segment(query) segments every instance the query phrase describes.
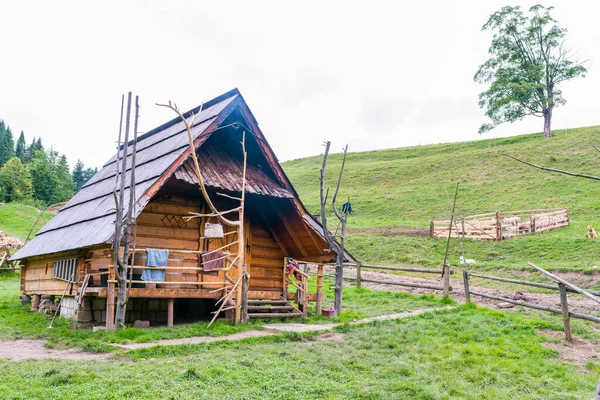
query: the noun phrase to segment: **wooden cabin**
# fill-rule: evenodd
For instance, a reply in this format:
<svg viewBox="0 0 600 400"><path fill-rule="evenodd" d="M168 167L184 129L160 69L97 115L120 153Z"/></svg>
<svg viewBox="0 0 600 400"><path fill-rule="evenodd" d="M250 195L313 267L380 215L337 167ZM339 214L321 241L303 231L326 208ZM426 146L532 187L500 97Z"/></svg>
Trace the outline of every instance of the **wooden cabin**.
<svg viewBox="0 0 600 400"><path fill-rule="evenodd" d="M295 294L285 271L284 257L317 264L334 261L334 254L329 251L321 226L307 211L280 165L253 115L238 90L234 89L184 114L189 122L195 114L192 132L203 179L212 200L219 209L231 209L230 199L216 192L238 197L241 191L243 158L240 142L244 131L247 154L246 198L244 212L246 269L250 276L247 291L249 317L285 316L306 315L306 301L322 300L322 292L313 287L305 298ZM133 214L136 219L134 265L126 321L147 320L154 324L185 322L212 317L218 300L233 284L225 269L232 268L230 257L224 261L222 269L204 272L201 254L223 248L234 254L237 246L225 247L236 238L225 225L223 238L205 238L206 223L216 222L207 217L187 219L191 213L207 212L207 208L194 171L187 132L181 119L176 118L140 136L137 142ZM99 325L110 323L113 313L109 293L114 293L114 272L111 246L115 230L115 204L113 196L117 162L123 162L115 155L60 211L39 233L10 259L21 262L21 292L33 298L32 308L39 307L41 297L61 296L61 315L74 318L77 322ZM150 283L140 279L148 248L170 250L163 281ZM125 182L130 182L131 163L128 159ZM124 195L127 204L131 188L127 184ZM131 155L131 141L127 154ZM351 254L345 256L351 262Z"/></svg>

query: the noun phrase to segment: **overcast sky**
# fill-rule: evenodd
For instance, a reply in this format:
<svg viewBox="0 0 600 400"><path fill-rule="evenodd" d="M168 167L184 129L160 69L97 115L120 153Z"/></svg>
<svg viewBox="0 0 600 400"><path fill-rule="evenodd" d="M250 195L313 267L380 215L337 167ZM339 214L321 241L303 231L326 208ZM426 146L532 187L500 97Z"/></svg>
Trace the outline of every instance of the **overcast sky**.
<svg viewBox="0 0 600 400"><path fill-rule="evenodd" d="M163 1L41 2L0 0L2 62L0 66L0 115L17 134L24 129L28 143L35 136L42 136L45 145L67 154L71 167L79 157L89 166L101 166L113 155L117 136L121 95L130 89L141 98L141 133L175 117L170 110L155 107L155 102L176 101L184 111L235 87L239 88L281 161L322 153L321 141L331 140L336 151L346 143L355 151L495 137L542 131L542 119L531 117L516 124L506 124L480 137L476 130L486 120L476 98L482 88L473 82L473 75L486 56L492 34L480 30L490 14L508 4L529 8L534 3L517 1L420 1L359 2ZM600 31L597 27L600 1L560 0L549 3L555 6L554 17L569 30L568 41L585 58L600 60ZM562 85L567 105L555 111L554 130L599 124L598 99L600 69L593 62L587 77Z"/></svg>

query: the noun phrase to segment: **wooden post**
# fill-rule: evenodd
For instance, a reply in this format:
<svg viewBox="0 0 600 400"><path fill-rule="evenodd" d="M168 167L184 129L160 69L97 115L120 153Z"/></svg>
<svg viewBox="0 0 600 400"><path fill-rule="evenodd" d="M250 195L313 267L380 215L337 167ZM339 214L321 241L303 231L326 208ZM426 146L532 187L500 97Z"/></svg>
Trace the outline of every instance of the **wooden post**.
<svg viewBox="0 0 600 400"><path fill-rule="evenodd" d="M174 325L174 303L175 299L171 298L169 299L168 300L168 305L167 310L168 316L167 321L168 327L173 327Z"/></svg>
<svg viewBox="0 0 600 400"><path fill-rule="evenodd" d="M246 265L244 263L242 273L243 273L242 278L242 287L241 310L241 323L247 323L249 319L248 314L248 296L249 282L248 275L246 269Z"/></svg>
<svg viewBox="0 0 600 400"><path fill-rule="evenodd" d="M563 323L564 328L565 338L568 342L572 342L572 338L569 313L568 309L567 296L566 286L562 283L558 283L560 294L561 308Z"/></svg>
<svg viewBox="0 0 600 400"><path fill-rule="evenodd" d="M600 381L599 379L595 393L595 396L593 400L600 400Z"/></svg>
<svg viewBox="0 0 600 400"><path fill-rule="evenodd" d="M464 239L465 233L466 235L465 226L464 217L462 218L461 219L461 224L462 236Z"/></svg>
<svg viewBox="0 0 600 400"><path fill-rule="evenodd" d="M110 331L114 329L115 305L115 282L114 284L115 276L115 267L109 267L108 281L106 305L107 305L106 314L106 329Z"/></svg>
<svg viewBox="0 0 600 400"><path fill-rule="evenodd" d="M434 221L432 218L430 221L429 233L429 237L432 238L434 237Z"/></svg>
<svg viewBox="0 0 600 400"><path fill-rule="evenodd" d="M308 278L307 276L303 276L303 280L302 278L303 284L304 294L302 299L303 305L303 318L305 321L308 317L308 305L309 301L308 282Z"/></svg>
<svg viewBox="0 0 600 400"><path fill-rule="evenodd" d="M449 296L450 288L450 269L448 265L444 264L443 268L444 272L443 287L444 287L443 294L445 296Z"/></svg>
<svg viewBox="0 0 600 400"><path fill-rule="evenodd" d="M286 265L287 259L288 258L284 257L283 262L283 281L282 296L286 301L287 299L288 289L287 276Z"/></svg>
<svg viewBox="0 0 600 400"><path fill-rule="evenodd" d="M532 215L531 218L531 233L534 234L535 234L536 230L535 220L535 216Z"/></svg>
<svg viewBox="0 0 600 400"><path fill-rule="evenodd" d="M31 308L32 311L36 311L40 309L39 308L41 300L41 295L37 294L34 294L33 297Z"/></svg>
<svg viewBox="0 0 600 400"><path fill-rule="evenodd" d="M361 272L361 265L360 261L357 261L356 270L356 284L358 288L360 288L362 283L361 284L362 279Z"/></svg>
<svg viewBox="0 0 600 400"><path fill-rule="evenodd" d="M317 287L316 308L316 315L320 315L322 311L323 289L323 264L318 264L317 275Z"/></svg>
<svg viewBox="0 0 600 400"><path fill-rule="evenodd" d="M466 300L466 303L470 303L471 302L469 286L469 272L465 270L463 272L464 288Z"/></svg>
<svg viewBox="0 0 600 400"><path fill-rule="evenodd" d="M496 239L498 240L502 240L502 231L500 219L500 212L498 211L496 211Z"/></svg>

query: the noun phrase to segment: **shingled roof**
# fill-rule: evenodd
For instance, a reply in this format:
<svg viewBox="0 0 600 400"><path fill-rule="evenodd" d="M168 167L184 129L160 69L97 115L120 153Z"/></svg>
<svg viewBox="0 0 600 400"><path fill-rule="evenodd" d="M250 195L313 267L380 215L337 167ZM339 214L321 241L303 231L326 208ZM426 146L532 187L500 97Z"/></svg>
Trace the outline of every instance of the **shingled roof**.
<svg viewBox="0 0 600 400"><path fill-rule="evenodd" d="M104 165L102 169L81 188L70 201L63 206L58 214L39 231L36 236L14 255L11 260L20 259L110 243L114 232L115 208L113 193L115 187L117 154ZM138 137L135 176L136 176L134 213L136 218L150 200L171 176L192 183L197 183L186 162L189 158L189 140L183 123L178 117ZM191 122L192 114L196 115L192 129L195 144L197 150L235 109L239 108L249 118L254 118L238 90L234 89L203 104L202 111L198 107L185 113L184 117ZM258 170L249 167L248 193L295 199L296 208L303 219L312 219L306 223L322 237L323 231L307 212L260 131L262 150L272 154L276 180ZM236 180L226 179L225 175L232 175L239 166L233 161L224 169L211 158L209 151L200 153L201 163L208 167L202 173L208 185L234 191L239 191ZM131 147L134 142L129 142L125 182L130 182L131 164ZM128 209L130 187L126 184L124 209ZM122 164L122 155L118 162Z"/></svg>

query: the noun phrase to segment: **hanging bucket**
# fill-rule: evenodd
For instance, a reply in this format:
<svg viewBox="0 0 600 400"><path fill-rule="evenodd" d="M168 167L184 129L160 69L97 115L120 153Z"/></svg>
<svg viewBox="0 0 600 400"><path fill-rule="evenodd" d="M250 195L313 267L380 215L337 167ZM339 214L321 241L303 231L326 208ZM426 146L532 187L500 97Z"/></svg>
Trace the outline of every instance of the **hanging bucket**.
<svg viewBox="0 0 600 400"><path fill-rule="evenodd" d="M212 239L213 238L223 238L224 236L223 226L221 224L217 223L213 224L213 223L208 222L206 223L205 224L204 233L204 237Z"/></svg>

